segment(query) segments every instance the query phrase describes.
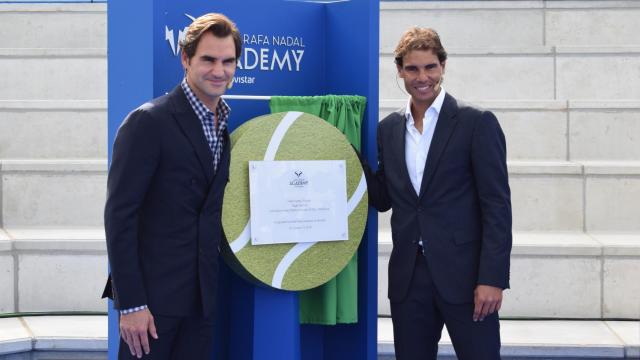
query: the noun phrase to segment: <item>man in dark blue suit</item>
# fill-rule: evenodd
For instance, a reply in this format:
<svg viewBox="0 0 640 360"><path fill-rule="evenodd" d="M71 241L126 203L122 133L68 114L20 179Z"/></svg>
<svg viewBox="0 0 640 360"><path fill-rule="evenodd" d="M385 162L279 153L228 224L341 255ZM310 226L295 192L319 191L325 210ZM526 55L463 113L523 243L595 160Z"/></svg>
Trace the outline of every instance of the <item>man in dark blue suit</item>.
<svg viewBox="0 0 640 360"><path fill-rule="evenodd" d="M222 239L221 212L223 193L228 180L230 149L227 121L230 109L221 97L232 82L241 49L241 37L234 23L221 14L207 14L195 20L189 27L181 47L185 76L181 83L168 94L152 100L131 112L118 130L113 149L112 161L108 176L105 227L111 275L104 293L114 299L116 309L120 311L120 341L119 359L135 358L170 359L210 359L212 352L213 323L218 272L219 244Z"/></svg>
<svg viewBox="0 0 640 360"><path fill-rule="evenodd" d="M508 181L505 138L496 118L492 113L465 104L446 93L442 85L447 55L436 32L431 29L411 28L403 35L395 51L395 61L398 74L410 96L406 108L391 114L380 122L377 130L378 146L378 169L375 174L367 170L370 202L379 211L393 210L391 221L393 248L389 263L389 291L396 357L400 360L415 359L436 359L439 339L445 323L459 360L500 359L500 341L498 311L501 305L503 289L509 288L509 269L512 240L510 191Z"/></svg>

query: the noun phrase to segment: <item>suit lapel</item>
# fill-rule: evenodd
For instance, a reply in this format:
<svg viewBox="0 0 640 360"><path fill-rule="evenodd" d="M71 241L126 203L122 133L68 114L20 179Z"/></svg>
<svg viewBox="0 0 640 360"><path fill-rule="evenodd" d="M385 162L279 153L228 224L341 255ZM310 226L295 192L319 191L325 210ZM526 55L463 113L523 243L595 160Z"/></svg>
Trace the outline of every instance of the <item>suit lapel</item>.
<svg viewBox="0 0 640 360"><path fill-rule="evenodd" d="M456 100L452 96L447 93L444 100L438 119L426 161L426 165L422 180L419 198L421 199L426 191L436 170L438 163L458 121L456 117L458 108Z"/></svg>
<svg viewBox="0 0 640 360"><path fill-rule="evenodd" d="M214 175L213 160L212 154L204 134L201 123L188 101L182 89L178 86L171 92L170 96L174 105L174 118L193 147L208 181L210 183Z"/></svg>
<svg viewBox="0 0 640 360"><path fill-rule="evenodd" d="M399 159L400 173L405 182L405 185L411 193L417 196L410 179L407 166L405 149L406 143L406 121L404 109L402 109L396 112L397 116L393 128L393 136L392 140L394 155L394 159Z"/></svg>

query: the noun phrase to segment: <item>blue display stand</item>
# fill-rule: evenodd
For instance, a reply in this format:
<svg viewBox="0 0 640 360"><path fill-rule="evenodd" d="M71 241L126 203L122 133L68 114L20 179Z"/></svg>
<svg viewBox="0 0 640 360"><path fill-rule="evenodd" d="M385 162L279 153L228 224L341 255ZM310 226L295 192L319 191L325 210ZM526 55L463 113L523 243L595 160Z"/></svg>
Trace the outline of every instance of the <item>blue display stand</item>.
<svg viewBox="0 0 640 360"><path fill-rule="evenodd" d="M236 82L228 94L253 96L342 94L366 96L367 107L363 124L362 151L371 163L375 163L376 136L375 131L378 120L378 55L379 1L359 0L320 3L303 1L267 0L192 0L182 1L160 0L108 0L108 54L109 86L108 92L109 158L116 131L128 112L151 98L162 95L178 84L183 75L180 63L178 41L181 33L194 17L210 12L220 12L230 17L243 33L243 52L236 75ZM304 360L375 359L377 343L377 216L371 211L359 254L358 324L326 326L299 325L298 293L253 286L222 265L221 276L215 359L279 359ZM230 131L246 120L269 112L268 101L256 99L228 99L231 107ZM109 302L109 359L116 359L118 343L117 313Z"/></svg>

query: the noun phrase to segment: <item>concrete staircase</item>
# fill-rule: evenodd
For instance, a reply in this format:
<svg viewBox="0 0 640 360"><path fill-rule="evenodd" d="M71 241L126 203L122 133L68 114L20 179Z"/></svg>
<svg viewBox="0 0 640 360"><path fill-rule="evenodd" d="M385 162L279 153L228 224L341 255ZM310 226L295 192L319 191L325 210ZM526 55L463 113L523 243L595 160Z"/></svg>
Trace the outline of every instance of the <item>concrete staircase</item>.
<svg viewBox="0 0 640 360"><path fill-rule="evenodd" d="M382 1L381 6L380 117L404 105L407 97L396 84L391 52L402 31L412 24L437 28L450 55L444 84L448 92L496 112L507 136L515 234L512 262L512 289L507 292L502 315L509 318L584 319L640 319L640 139L640 5L637 1L488 1L462 1L408 2ZM0 141L0 313L40 311L105 311L106 303L98 298L107 268L102 220L106 174L106 4L0 4ZM380 215L379 276L379 314L390 314L386 292L386 270L391 244L388 214ZM384 358L393 357L387 323L381 318L379 350ZM636 341L632 353L616 342L616 358L638 353ZM578 326L563 328L562 332L581 334Z"/></svg>
<svg viewBox="0 0 640 360"><path fill-rule="evenodd" d="M99 298L107 267L102 219L105 194L107 140L106 94L107 88L106 33L106 4L8 4L0 4L0 80L0 177L0 313L54 311L105 311L106 303Z"/></svg>
<svg viewBox="0 0 640 360"><path fill-rule="evenodd" d="M526 321L504 320L501 324L502 347L501 352L503 360L560 359L638 359L640 355L640 329L636 322L624 321ZM0 319L0 360L101 360L107 358L107 316L39 316L31 317ZM390 319L378 319L378 360L394 360L392 325ZM440 345L438 360L455 359L455 354L447 333L445 331Z"/></svg>
<svg viewBox="0 0 640 360"><path fill-rule="evenodd" d="M638 319L640 315L640 118L640 24L640 3L632 1L467 1L381 2L380 117L405 105L407 96L396 79L392 51L402 32L412 25L432 27L438 31L449 54L444 85L451 94L496 112L506 134L514 219L514 246L512 260L512 289L506 293L502 316L513 318L611 318ZM379 313L389 315L389 306L386 297L386 271L391 242L388 214L380 214L379 276Z"/></svg>

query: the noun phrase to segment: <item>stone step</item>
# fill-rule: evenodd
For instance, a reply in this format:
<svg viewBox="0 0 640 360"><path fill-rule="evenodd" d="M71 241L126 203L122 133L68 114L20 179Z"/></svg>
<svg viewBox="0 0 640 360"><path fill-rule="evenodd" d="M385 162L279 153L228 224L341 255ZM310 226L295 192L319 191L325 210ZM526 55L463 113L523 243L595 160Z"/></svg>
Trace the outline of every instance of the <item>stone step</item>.
<svg viewBox="0 0 640 360"><path fill-rule="evenodd" d="M514 231L640 231L640 223L638 216L640 212L640 162L540 162L510 161L509 166L514 218ZM106 160L61 159L55 160L43 159L39 160L0 160L0 172L2 176L1 198L2 220L5 227L72 227L101 226L103 222L103 211L106 189ZM381 230L387 226L388 221L380 220Z"/></svg>
<svg viewBox="0 0 640 360"><path fill-rule="evenodd" d="M640 324L636 321L550 321L518 320L501 320L500 326L501 340L501 357L506 360L535 359L636 359L640 356ZM378 360L395 360L393 344L393 331L391 319L381 317L378 321ZM455 353L448 333L445 327L439 344L438 359L455 359Z"/></svg>
<svg viewBox="0 0 640 360"><path fill-rule="evenodd" d="M452 48L472 48L528 46L589 46L594 48L612 45L640 45L640 40L637 35L640 31L640 24L637 20L640 16L640 4L636 1L407 1L403 2L389 1L381 1L380 6L380 48L386 52L392 52L403 31L411 26L432 27L438 31L445 46Z"/></svg>
<svg viewBox="0 0 640 360"><path fill-rule="evenodd" d="M640 230L640 162L540 162L511 161L508 163L510 176L509 181L512 194L513 224L514 231L603 231L614 232L621 231L636 232ZM379 215L379 230L386 231L389 227L390 211Z"/></svg>
<svg viewBox="0 0 640 360"><path fill-rule="evenodd" d="M106 301L100 298L107 277L107 261L104 228L72 228L26 229L14 228L0 230L0 305L0 313L28 312L75 311L106 311Z"/></svg>
<svg viewBox="0 0 640 360"><path fill-rule="evenodd" d="M514 233L511 261L511 288L505 292L501 316L512 318L603 318L636 319L640 318L640 309L637 295L640 291L640 284L637 280L637 276L640 272L640 233ZM392 247L391 235L390 231L380 231L378 251L378 314L383 315L390 315L389 302L387 298L388 279L387 274L388 262Z"/></svg>
<svg viewBox="0 0 640 360"><path fill-rule="evenodd" d="M108 325L107 316L100 315L98 316L37 316L0 319L0 359L5 360L49 359L64 360L78 359L89 360L106 359L108 344Z"/></svg>
<svg viewBox="0 0 640 360"><path fill-rule="evenodd" d="M563 162L546 164L538 162L511 162L509 166L510 172L510 184L512 192L512 204L514 217L513 226L515 231L632 231L640 231L640 175L640 162L603 163L593 162L587 163Z"/></svg>
<svg viewBox="0 0 640 360"><path fill-rule="evenodd" d="M505 360L538 358L551 359L602 358L613 359L631 359L640 357L640 328L637 321L544 321L502 320L500 329L502 342L501 355ZM7 318L0 320L0 360L17 359L10 356L30 356L20 359L31 359L30 351L49 352L49 358L64 359L100 359L106 359L108 340L107 316L41 316L37 317ZM377 343L378 360L394 360L392 321L387 318L378 318ZM439 350L439 359L450 359L455 357L448 333L444 329Z"/></svg>
<svg viewBox="0 0 640 360"><path fill-rule="evenodd" d="M496 49L484 48L476 50L450 50L445 73L444 88L462 99L471 99L480 95L487 100L616 100L625 99L634 100L640 97L640 89L637 85L637 81L628 80L640 78L640 45L612 47L541 47ZM407 97L401 82L397 77L397 72L392 53L383 51L380 56L380 82L379 93L381 99L403 99ZM608 71L592 71L602 68Z"/></svg>
<svg viewBox="0 0 640 360"><path fill-rule="evenodd" d="M0 172L2 176L1 197L1 214L4 227L81 227L102 226L104 205L106 193L106 160L82 160L66 159L64 160L0 160Z"/></svg>
<svg viewBox="0 0 640 360"><path fill-rule="evenodd" d="M0 48L0 77L3 81L3 85L0 89L0 100L104 100L107 96L107 67L106 48L96 48L66 49L58 48L14 49Z"/></svg>
<svg viewBox="0 0 640 360"><path fill-rule="evenodd" d="M636 115L640 108L640 101L495 101L479 100L472 103L494 111L500 120L507 138L509 160L570 160L579 161L602 160L634 160L640 158L640 123ZM106 157L106 100L61 100L15 101L0 101L0 159L18 159L97 158ZM382 100L380 108L380 118L406 105L406 100ZM55 121L56 127L48 126Z"/></svg>
<svg viewBox="0 0 640 360"><path fill-rule="evenodd" d="M0 48L98 48L107 49L107 4L86 3L68 4L57 3L47 4L0 4L0 32L4 36L0 37Z"/></svg>
<svg viewBox="0 0 640 360"><path fill-rule="evenodd" d="M494 112L502 125L507 141L507 153L509 160L519 160L594 161L615 160L632 161L640 159L640 119L637 115L640 110L640 102L631 100L607 101L566 101L558 100L524 101L506 100L498 101L478 100L469 102ZM406 99L380 101L380 119L406 106Z"/></svg>
<svg viewBox="0 0 640 360"><path fill-rule="evenodd" d="M598 318L640 319L640 309L637 305L637 295L640 289L636 274L640 273L640 233L515 233L512 253L511 288L505 292L502 316L513 318ZM107 261L103 228L67 229L16 229L0 230L0 273L4 274L0 283L0 312L53 311L103 311L107 304L99 298L106 277ZM387 297L387 265L392 246L389 230L379 232L378 260L378 313L383 316L390 315ZM63 292L65 297L55 296Z"/></svg>
<svg viewBox="0 0 640 360"><path fill-rule="evenodd" d="M6 233L0 228L0 313L10 313L15 311L15 300L14 296L15 292L15 279L14 275L15 273L14 258L12 252L12 243Z"/></svg>
<svg viewBox="0 0 640 360"><path fill-rule="evenodd" d="M14 101L0 100L0 159L24 159L95 158L106 158L107 152L107 105L105 100L53 100L31 101Z"/></svg>

